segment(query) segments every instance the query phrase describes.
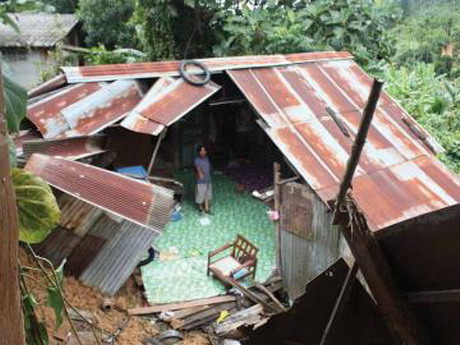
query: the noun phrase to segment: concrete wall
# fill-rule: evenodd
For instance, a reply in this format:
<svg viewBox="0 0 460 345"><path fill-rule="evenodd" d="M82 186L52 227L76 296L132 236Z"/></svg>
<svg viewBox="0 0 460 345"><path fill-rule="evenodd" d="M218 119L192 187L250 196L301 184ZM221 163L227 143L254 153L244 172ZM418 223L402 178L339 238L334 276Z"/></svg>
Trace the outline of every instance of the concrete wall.
<svg viewBox="0 0 460 345"><path fill-rule="evenodd" d="M41 67L47 60L47 52L41 49L31 50L9 50L2 49L2 55L3 59L8 65L15 82L29 90L41 82L40 71Z"/></svg>

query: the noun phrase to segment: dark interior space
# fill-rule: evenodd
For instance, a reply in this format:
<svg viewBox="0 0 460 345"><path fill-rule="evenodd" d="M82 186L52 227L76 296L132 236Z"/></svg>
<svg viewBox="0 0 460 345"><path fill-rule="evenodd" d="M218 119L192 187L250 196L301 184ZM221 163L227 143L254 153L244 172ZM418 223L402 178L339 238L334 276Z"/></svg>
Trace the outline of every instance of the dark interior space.
<svg viewBox="0 0 460 345"><path fill-rule="evenodd" d="M272 317L266 324L255 331L244 345L286 345L290 344L315 345L319 344L340 290L349 268L342 258L307 284L304 295L297 299L292 308L287 312ZM360 283L356 279L349 299L331 331L327 344L334 345L358 344L377 345L390 345L395 344L390 335L389 331L381 318L373 301Z"/></svg>

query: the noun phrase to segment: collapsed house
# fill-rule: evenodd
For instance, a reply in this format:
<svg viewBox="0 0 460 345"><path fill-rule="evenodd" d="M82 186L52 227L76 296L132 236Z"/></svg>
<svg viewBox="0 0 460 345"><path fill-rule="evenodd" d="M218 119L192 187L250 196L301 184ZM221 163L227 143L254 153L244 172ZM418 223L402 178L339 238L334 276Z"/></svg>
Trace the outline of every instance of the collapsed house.
<svg viewBox="0 0 460 345"><path fill-rule="evenodd" d="M280 273L291 302L304 294L305 284L319 275L342 256L350 260L351 256L336 226L332 225L331 205L338 191L373 80L344 52L322 52L284 55L199 59L211 73L211 80L203 86L195 86L180 77L178 61L62 68L65 73L33 90L27 117L36 131L23 133L17 140L27 162L26 169L40 176L62 193L63 217L60 227L68 230L71 240L57 230L39 246L39 252L57 262L67 256L70 270L87 283L113 295L133 271L150 246L159 243L160 250L175 257L156 261L142 268L149 303L165 303L180 299L206 298L226 291L206 277L206 255L219 241L223 244L245 228L258 229L245 235L259 247L261 255L256 279L266 281L274 271ZM460 243L460 183L458 177L446 169L434 156L443 150L430 135L392 98L382 93L353 182L352 195L388 260L394 277L402 291L413 294L458 289L460 283L455 274ZM220 186L230 194L242 189L262 195L274 185L274 195L266 197L271 207L257 208L239 223L230 222L251 205L249 198L232 198L227 205L242 204L241 208L227 212L216 203L216 208L225 215L220 229L218 215L211 217L211 225L201 223L191 206L184 206L182 220L167 226L175 202L185 202L193 184L193 174L184 170L192 165L196 147L203 142L208 147L215 170L222 173ZM413 297L417 299L416 312L437 344L449 344L460 336L456 327L449 327L445 320L459 318L447 301L435 304L431 298ZM134 165L149 168L139 175L145 182L113 171ZM180 291L169 301L174 286L190 288L190 284L202 285L203 289L187 293ZM129 262L119 273L112 254L129 257ZM257 226L268 219L264 212L272 209L276 225ZM207 239L220 232L227 233L213 242ZM163 294L156 292L161 280L171 282L162 286ZM181 238L192 244L174 248ZM272 170L275 162L282 163L280 172ZM158 237L152 232L161 233L166 224L168 230ZM104 282L104 275L117 282ZM176 182L177 173L183 177L181 183Z"/></svg>

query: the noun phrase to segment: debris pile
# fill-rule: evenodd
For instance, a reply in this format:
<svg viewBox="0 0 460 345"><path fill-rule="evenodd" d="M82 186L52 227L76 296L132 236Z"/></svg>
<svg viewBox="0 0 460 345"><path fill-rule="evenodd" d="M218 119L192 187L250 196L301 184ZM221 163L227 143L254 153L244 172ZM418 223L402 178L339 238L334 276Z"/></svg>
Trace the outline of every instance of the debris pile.
<svg viewBox="0 0 460 345"><path fill-rule="evenodd" d="M162 304L129 309L127 314L134 316L152 318L167 323L172 330L183 331L201 330L207 333L214 340L229 337L236 339L244 337L243 329L253 329L265 324L269 317L280 311L285 311L284 307L275 296L282 288L282 282L280 277L270 279L264 284L242 289L232 288L227 295L176 303Z"/></svg>

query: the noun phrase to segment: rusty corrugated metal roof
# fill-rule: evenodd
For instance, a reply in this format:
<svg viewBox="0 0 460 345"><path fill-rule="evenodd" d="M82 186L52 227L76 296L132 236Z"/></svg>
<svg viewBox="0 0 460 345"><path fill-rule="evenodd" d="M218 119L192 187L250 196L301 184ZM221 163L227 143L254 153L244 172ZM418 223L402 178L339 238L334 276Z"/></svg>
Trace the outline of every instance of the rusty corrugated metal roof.
<svg viewBox="0 0 460 345"><path fill-rule="evenodd" d="M94 134L126 116L142 99L142 92L135 80L118 80L96 91L90 95L67 107L62 109L61 113L71 129L63 133L67 137L89 135Z"/></svg>
<svg viewBox="0 0 460 345"><path fill-rule="evenodd" d="M31 97L36 97L52 91L61 87L67 84L67 80L64 74L63 73L59 73L58 75L47 81L33 88L28 91L28 96Z"/></svg>
<svg viewBox="0 0 460 345"><path fill-rule="evenodd" d="M95 66L73 67L62 67L69 83L96 81L105 81L122 79L143 78L151 78L171 76L179 76L179 67L180 61L161 61L159 62L150 62L127 64L99 65ZM352 58L351 54L347 52L316 52L312 53L308 53L284 55L246 56L214 58L196 59L205 64L211 72L215 73L227 70L271 66L288 65L294 62L302 62Z"/></svg>
<svg viewBox="0 0 460 345"><path fill-rule="evenodd" d="M130 115L130 118L125 120L121 125L128 129L141 128L144 133L148 128L151 132L147 134L159 134L164 127L171 125L220 89L220 86L211 81L202 86L195 86L190 84L183 79L179 78L171 83L160 79L161 86L154 85L141 102L135 108Z"/></svg>
<svg viewBox="0 0 460 345"><path fill-rule="evenodd" d="M146 99L150 99L154 96L173 83L175 79L170 77L162 77L157 80L146 94L143 99L130 113L121 123L121 126L129 130L141 133L152 135L157 135L165 128L162 124L150 120L141 115L137 110L140 106L144 106L146 102Z"/></svg>
<svg viewBox="0 0 460 345"><path fill-rule="evenodd" d="M60 112L70 105L90 95L104 86L104 83L82 83L63 90L30 105L27 110L27 118L34 123L41 133L46 138L53 138L71 129L64 116Z"/></svg>
<svg viewBox="0 0 460 345"><path fill-rule="evenodd" d="M105 152L105 146L106 138L101 135L96 136L90 136L66 138L62 139L34 140L25 141L23 144L23 149L24 157L26 160L34 153L39 153L51 156L62 157L72 160L76 160L84 158L104 152Z"/></svg>
<svg viewBox="0 0 460 345"><path fill-rule="evenodd" d="M33 154L27 163L25 169L41 177L52 186L88 203L140 225L148 227L155 231L162 229L169 219L174 204L173 197L173 192L165 188L134 179L93 166L65 159L38 154Z"/></svg>
<svg viewBox="0 0 460 345"><path fill-rule="evenodd" d="M306 181L326 203L335 197L344 172L370 88L370 78L362 72L352 60L324 61L277 67L239 70L227 72L263 119L262 127ZM371 230L379 230L414 217L450 206L460 202L460 183L457 177L436 161L432 152L439 148L432 138L418 135L405 123L404 118L413 119L387 95L382 94L353 183L353 195L366 216Z"/></svg>

